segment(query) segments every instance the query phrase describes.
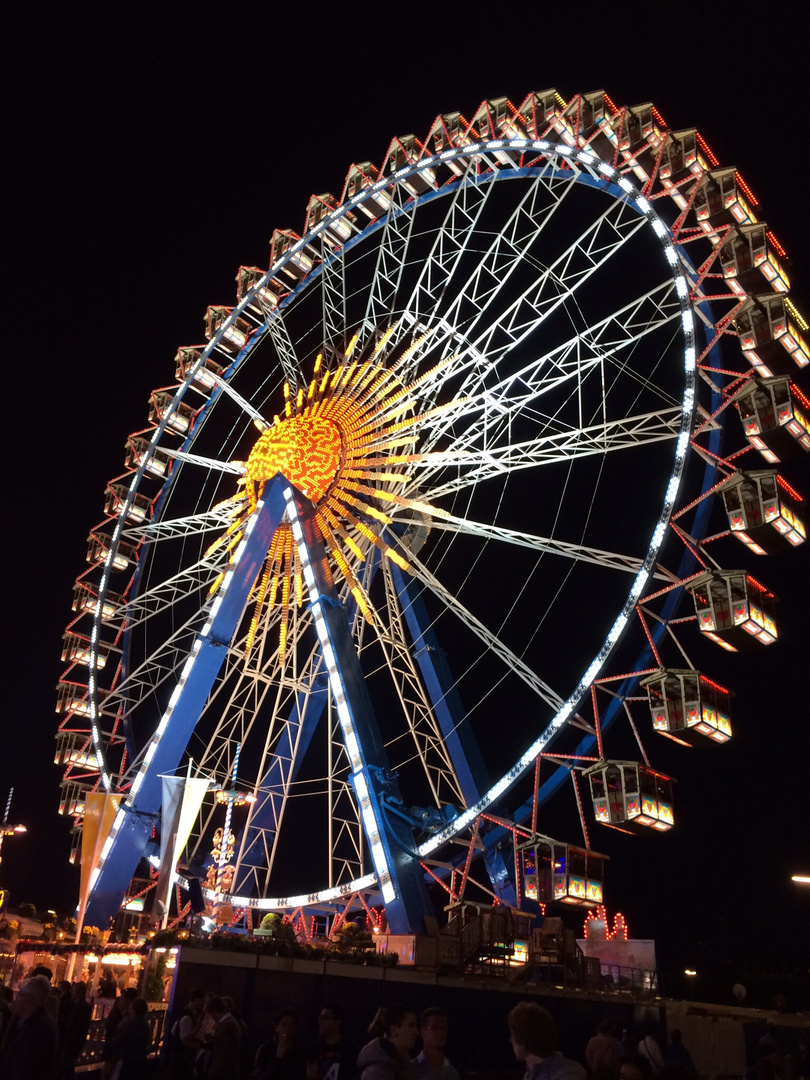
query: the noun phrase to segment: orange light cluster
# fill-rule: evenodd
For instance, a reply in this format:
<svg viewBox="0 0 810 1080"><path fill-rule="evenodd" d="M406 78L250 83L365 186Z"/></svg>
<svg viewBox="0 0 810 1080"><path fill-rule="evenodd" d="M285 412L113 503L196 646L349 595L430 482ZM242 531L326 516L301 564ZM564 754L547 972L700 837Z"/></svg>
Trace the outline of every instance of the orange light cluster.
<svg viewBox="0 0 810 1080"><path fill-rule="evenodd" d="M386 367L385 352L396 325L385 332L367 358L353 362L355 338L335 367L322 373L323 355L317 356L310 385L293 396L288 385L284 387L285 410L255 443L245 464L245 501L240 515L208 551L225 544L230 551L237 546L266 482L280 472L315 504L315 523L328 550L337 576L345 580L362 614L371 625L375 621L371 605L355 574L373 546L405 571L411 570L406 558L382 539L382 529L393 522L390 514L400 507L439 517L443 512L424 501L399 494L412 475L410 466L427 458L414 451L421 426L461 402L454 401L419 412L417 390L454 359L449 357L406 385L400 372L430 334L417 338ZM263 610L277 606L280 612L279 651L282 660L287 648L289 608L292 602L301 607L303 587L298 552L288 523L278 528L253 593L255 608L246 643L246 656L250 653Z"/></svg>
<svg viewBox="0 0 810 1080"><path fill-rule="evenodd" d="M251 452L246 467L246 479L250 490L249 497L255 499L257 490L268 479L280 472L310 499L316 501L322 498L332 482L340 464L341 452L341 436L339 428L329 420L308 416L296 416L280 421L262 435Z"/></svg>

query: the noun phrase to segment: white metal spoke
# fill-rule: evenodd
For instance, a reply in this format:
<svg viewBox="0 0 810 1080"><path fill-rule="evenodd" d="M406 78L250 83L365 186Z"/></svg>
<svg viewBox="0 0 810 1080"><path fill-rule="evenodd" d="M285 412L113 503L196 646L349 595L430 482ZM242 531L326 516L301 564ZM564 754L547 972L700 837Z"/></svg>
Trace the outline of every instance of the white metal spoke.
<svg viewBox="0 0 810 1080"><path fill-rule="evenodd" d="M543 554L549 554L600 566L610 570L617 570L636 575L644 564L641 558L614 553L587 546L535 535L454 516L448 516L431 520L431 530L474 536L484 540L497 540L507 544L530 549ZM419 525L417 519L397 518L398 524L409 523Z"/></svg>
<svg viewBox="0 0 810 1080"><path fill-rule="evenodd" d="M241 497L225 500L210 510L202 513L175 518L155 521L143 526L127 527L122 535L125 540L133 543L142 542L147 544L155 541L188 537L222 529L230 523L239 505L242 501Z"/></svg>
<svg viewBox="0 0 810 1080"><path fill-rule="evenodd" d="M463 472L446 480L430 483L429 489L431 501L436 502L450 493L465 489L484 480L519 470L613 452L636 448L678 438L682 419L682 410L673 408L652 414L646 413L584 428L559 432L514 445L490 447L483 451L458 449L454 464L463 466ZM427 486L420 475L413 483L413 491L423 491ZM429 460L425 472L428 477L439 468Z"/></svg>
<svg viewBox="0 0 810 1080"><path fill-rule="evenodd" d="M268 422L258 410L232 386L230 382L214 372L206 368L206 375L213 380L216 386L229 397L254 421L259 425L262 430L269 427Z"/></svg>
<svg viewBox="0 0 810 1080"><path fill-rule="evenodd" d="M140 592L130 601L118 607L112 615L104 618L105 625L122 628L133 629L154 616L172 609L176 603L211 585L226 563L224 553L216 553L210 557L207 557L150 588Z"/></svg>
<svg viewBox="0 0 810 1080"><path fill-rule="evenodd" d="M270 310L263 301L262 306L265 314L267 329L276 351L284 376L285 381L289 384L291 390L294 394L302 384L301 367L281 310Z"/></svg>
<svg viewBox="0 0 810 1080"><path fill-rule="evenodd" d="M333 255L326 252L321 268L323 345L325 353L329 345L342 351L346 348L346 331L347 327L346 304L345 251L342 245Z"/></svg>
<svg viewBox="0 0 810 1080"><path fill-rule="evenodd" d="M179 450L175 450L162 446L161 452L172 459L195 465L210 470L240 476L245 474L244 464L219 460Z"/></svg>
<svg viewBox="0 0 810 1080"><path fill-rule="evenodd" d="M361 342L367 340L369 336L385 328L392 312L415 219L414 213L403 213L402 206L410 199L410 195L402 185L396 183L391 191L391 203L388 209L379 244L372 288L369 294L364 318L360 327Z"/></svg>
<svg viewBox="0 0 810 1080"><path fill-rule="evenodd" d="M493 367L489 360L472 347L459 349L456 358L426 390L427 401L432 404L440 391L442 382L460 374L464 380L457 396L468 398L473 413L480 404L484 411L479 423L490 443L506 428L512 411L520 408L524 410L568 382L572 383L572 394L579 393L582 380L590 374L604 378L607 369L636 381L667 405L674 404L671 395L656 387L654 363L650 363L647 370L635 372L622 356L631 354L649 335L679 325L680 315L671 283L663 283L620 307L614 312L537 356L504 379L492 379ZM428 452L445 437L451 426L450 418L439 417L423 441L422 449ZM453 440L457 446L472 444L481 432L475 422L461 438L454 431ZM579 425L586 423L585 418L580 416Z"/></svg>

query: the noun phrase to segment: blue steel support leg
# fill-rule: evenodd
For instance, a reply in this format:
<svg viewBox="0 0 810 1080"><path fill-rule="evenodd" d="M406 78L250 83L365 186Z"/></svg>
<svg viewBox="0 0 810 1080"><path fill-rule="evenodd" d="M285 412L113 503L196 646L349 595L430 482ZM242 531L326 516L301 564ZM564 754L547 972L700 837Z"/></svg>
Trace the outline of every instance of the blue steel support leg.
<svg viewBox="0 0 810 1080"><path fill-rule="evenodd" d="M126 803L120 810L104 848L100 865L94 870L84 923L105 928L118 910L158 817L161 804L161 774L175 772L223 662L246 605L250 591L262 566L274 534L282 520L286 507L283 491L288 484L280 475L267 482L261 500L247 524L245 536L238 546L205 626L196 639L165 712L148 746Z"/></svg>
<svg viewBox="0 0 810 1080"><path fill-rule="evenodd" d="M413 652L467 805L473 806L490 787L490 780L477 742L466 720L466 714L444 652L440 647L421 597L418 584L393 564L392 571L394 583L413 643ZM511 871L500 850L491 845L485 849L484 860L495 894L505 904L517 907L517 897Z"/></svg>
<svg viewBox="0 0 810 1080"><path fill-rule="evenodd" d="M413 854L414 838L410 825L397 816L385 812L384 799L399 797L398 785L393 775L365 682L345 611L336 592L323 543L315 525L311 504L291 487L287 491L288 511L309 595L314 625L322 651L351 769L351 776L375 870L380 886L390 930L394 933L424 932L425 916L432 913L419 860Z"/></svg>

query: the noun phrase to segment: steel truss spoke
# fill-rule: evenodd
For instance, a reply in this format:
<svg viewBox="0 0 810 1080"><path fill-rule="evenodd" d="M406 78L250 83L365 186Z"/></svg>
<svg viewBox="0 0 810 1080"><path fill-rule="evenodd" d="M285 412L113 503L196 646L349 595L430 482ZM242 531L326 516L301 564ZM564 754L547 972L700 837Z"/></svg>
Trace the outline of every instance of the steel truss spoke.
<svg viewBox="0 0 810 1080"><path fill-rule="evenodd" d="M136 595L134 599L117 608L112 616L103 618L105 625L130 630L154 616L172 609L174 604L211 585L226 563L225 553L218 552L210 557L205 558L165 580L159 584Z"/></svg>
<svg viewBox="0 0 810 1080"><path fill-rule="evenodd" d="M333 254L326 254L321 265L323 347L325 354L330 346L344 352L347 344L346 339L347 320L346 302L345 251L343 245Z"/></svg>
<svg viewBox="0 0 810 1080"><path fill-rule="evenodd" d="M215 471L241 476L245 473L244 465L239 463L223 461L179 450L175 450L162 446L161 452L172 459L199 466Z"/></svg>
<svg viewBox="0 0 810 1080"><path fill-rule="evenodd" d="M123 539L131 543L151 543L160 540L182 538L222 529L230 523L242 500L241 498L226 499L209 511L193 515L152 522L146 525L137 527L127 527L122 534Z"/></svg>
<svg viewBox="0 0 810 1080"><path fill-rule="evenodd" d="M494 323L488 310L519 266L518 262L509 261L508 268L502 266L498 279L483 285L479 280L485 265L469 280L459 297L443 315L446 323L463 332L465 340L492 364L512 349L560 306L570 300L583 285L609 262L638 231L646 226L645 219L627 210L625 204L613 203L512 301ZM470 306L475 313L469 317Z"/></svg>
<svg viewBox="0 0 810 1080"><path fill-rule="evenodd" d="M636 557L608 552L600 549L553 539L449 515L442 518L434 518L431 522L431 530L443 531L478 537L484 540L498 540L508 544L591 564L636 575L643 565L643 560ZM421 524L415 519L397 518L398 523Z"/></svg>
<svg viewBox="0 0 810 1080"><path fill-rule="evenodd" d="M433 503L453 492L463 490L486 479L523 469L634 448L677 438L682 421L682 410L673 408L658 413L627 417L587 428L569 430L511 446L498 446L482 451L459 451L455 463L464 465L463 473L428 487L418 479L413 484L413 491L429 490ZM427 475L435 468L429 461Z"/></svg>
<svg viewBox="0 0 810 1080"><path fill-rule="evenodd" d="M206 370L207 377L211 378L219 389L229 397L263 430L269 427L269 424L259 411L233 387L229 381L212 371Z"/></svg>
<svg viewBox="0 0 810 1080"><path fill-rule="evenodd" d="M388 209L378 248L375 270L363 320L359 331L361 344L386 327L393 312L416 214L403 212L404 205L412 197L401 184L395 184L391 190L391 203Z"/></svg>
<svg viewBox="0 0 810 1080"><path fill-rule="evenodd" d="M281 310L270 310L262 301L262 306L265 313L267 330L272 341L284 375L284 379L288 383L293 394L303 385L300 364Z"/></svg>
<svg viewBox="0 0 810 1080"><path fill-rule="evenodd" d="M461 447L473 444L485 433L486 443L493 443L509 425L509 415L516 408L526 409L570 381L577 393L581 392L584 377L605 378L609 370L634 380L668 405L674 400L651 381L655 369L652 363L648 373L634 372L621 354L633 350L651 334L679 324L680 314L671 283L666 282L630 301L614 312L532 360L507 378L492 381L490 360L472 348L459 350L457 357L428 389L430 403L437 397L442 381L462 374L463 384L457 396L468 399L468 411L482 410L482 416L463 436L453 435L454 444ZM457 416L437 418L421 449L429 451L448 434ZM578 425L586 420L579 411Z"/></svg>

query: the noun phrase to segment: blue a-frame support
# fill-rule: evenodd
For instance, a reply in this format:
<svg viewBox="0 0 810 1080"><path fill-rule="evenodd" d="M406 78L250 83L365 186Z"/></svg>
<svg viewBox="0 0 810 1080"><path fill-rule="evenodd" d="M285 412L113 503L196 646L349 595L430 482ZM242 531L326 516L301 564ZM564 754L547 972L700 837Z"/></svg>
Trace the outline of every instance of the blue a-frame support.
<svg viewBox="0 0 810 1080"><path fill-rule="evenodd" d="M161 775L176 771L222 664L274 535L286 511L284 491L288 484L280 475L267 482L261 499L246 527L246 534L239 546L204 627L197 638L161 721L147 748L128 800L119 812L102 854L101 865L92 882L85 915L85 924L105 928L118 911L159 815L161 804Z"/></svg>
<svg viewBox="0 0 810 1080"><path fill-rule="evenodd" d="M127 802L119 812L94 873L84 921L105 927L117 912L157 820L161 801L161 774L175 772L219 672L275 532L287 512L291 519L310 594L310 603L352 768L352 780L384 900L389 926L395 934L422 930L430 909L421 868L412 850L414 834L407 823L385 811L385 798L399 799L399 790L393 777L351 636L348 619L334 587L322 542L315 528L310 504L280 475L267 482L206 623L197 638L161 721L149 744Z"/></svg>
<svg viewBox="0 0 810 1080"><path fill-rule="evenodd" d="M396 776L392 772L352 637L349 620L335 588L323 542L315 525L312 505L291 487L287 491L288 516L291 523L310 599L310 606L351 768L351 778L384 904L389 928L395 934L425 931L425 916L432 912L419 859L413 850L414 840L412 827L398 815L387 813L386 801L401 802Z"/></svg>

